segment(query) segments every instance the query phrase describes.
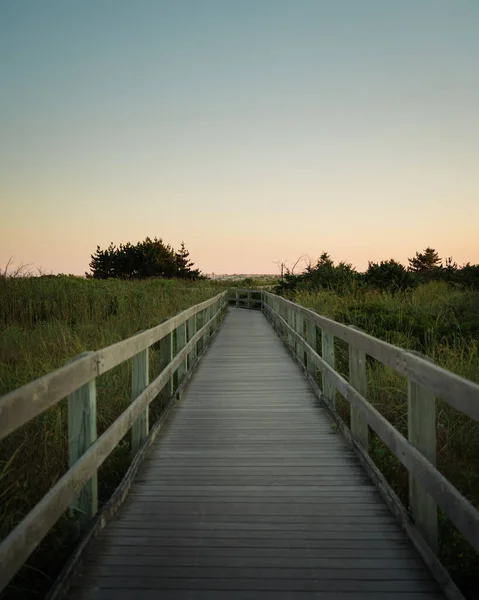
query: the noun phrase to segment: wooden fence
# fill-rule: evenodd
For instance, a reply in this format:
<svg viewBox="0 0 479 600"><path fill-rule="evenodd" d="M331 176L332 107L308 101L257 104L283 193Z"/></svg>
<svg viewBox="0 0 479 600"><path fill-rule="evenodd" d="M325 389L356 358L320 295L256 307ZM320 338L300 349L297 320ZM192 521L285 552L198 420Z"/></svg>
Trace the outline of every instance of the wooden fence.
<svg viewBox="0 0 479 600"><path fill-rule="evenodd" d="M157 326L99 351L84 353L61 368L0 398L0 439L68 396L69 469L63 476L0 545L0 590L2 590L69 506L81 520L90 520L97 511L97 471L127 432L132 429L132 450L135 454L149 435L148 406L160 393L166 398L172 398L196 363L199 355L205 348L224 315L227 305L227 291L186 310ZM132 359L132 403L100 437L96 437L96 377L129 359ZM149 347L159 342L161 372L153 382L149 383Z"/></svg>
<svg viewBox="0 0 479 600"><path fill-rule="evenodd" d="M351 436L364 453L368 452L369 426L389 448L409 472L410 508L415 525L432 550L437 551L438 505L474 548L479 552L479 513L436 468L436 397L440 398L458 410L479 422L479 386L439 367L425 357L399 348L375 338L351 326L343 325L276 295L262 291L262 309L275 328L284 336L291 351L307 372L315 386L317 370L321 371L323 384L322 397L334 411L336 389L350 405ZM366 356L372 357L408 378L408 440L367 401ZM335 370L335 336L349 345L349 382Z"/></svg>

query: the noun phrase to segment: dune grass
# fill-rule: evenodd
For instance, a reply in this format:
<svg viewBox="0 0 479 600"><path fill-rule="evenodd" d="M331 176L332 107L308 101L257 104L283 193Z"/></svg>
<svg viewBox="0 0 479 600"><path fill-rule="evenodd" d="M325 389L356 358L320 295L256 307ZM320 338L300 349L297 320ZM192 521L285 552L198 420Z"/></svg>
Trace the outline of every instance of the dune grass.
<svg viewBox="0 0 479 600"><path fill-rule="evenodd" d="M182 310L218 294L222 287L207 281L195 282L155 280L131 282L115 280L98 281L66 276L31 278L0 278L0 396L62 366L71 358L87 350L96 350L126 338L140 330L152 327ZM67 470L67 412L65 399L0 442L0 535L2 540ZM74 523L66 513L13 581L6 594L7 598L43 597L76 543L79 535ZM119 416L130 402L130 360L97 378L97 426L99 435ZM99 470L99 502L104 503L121 480L131 461L130 438L128 434ZM158 348L150 349L150 377L154 378L159 372ZM155 401L150 408L150 422L154 422L164 408Z"/></svg>
<svg viewBox="0 0 479 600"><path fill-rule="evenodd" d="M349 325L354 325L374 336L404 348L421 352L431 358L440 366L475 382L479 382L479 293L450 287L444 283L436 282L421 286L412 291L392 294L356 289L341 295L329 291L313 292L297 292L291 299L319 313ZM479 423L438 399L437 404L437 467L472 504L479 508ZM368 400L407 438L407 379L376 360L367 359ZM479 597L479 556L441 511L439 517L441 559L465 594L471 598ZM408 475L406 470L375 434L370 436L370 454L404 504L408 507ZM336 365L342 375L348 377L348 349L345 343L336 341ZM338 393L336 401L341 417L349 424L349 405Z"/></svg>

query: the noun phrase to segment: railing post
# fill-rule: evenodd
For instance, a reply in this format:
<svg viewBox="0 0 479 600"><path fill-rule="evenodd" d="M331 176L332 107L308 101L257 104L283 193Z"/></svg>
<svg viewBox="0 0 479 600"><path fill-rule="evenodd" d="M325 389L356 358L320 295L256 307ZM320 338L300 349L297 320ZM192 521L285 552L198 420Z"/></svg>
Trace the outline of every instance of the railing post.
<svg viewBox="0 0 479 600"><path fill-rule="evenodd" d="M322 357L325 362L333 368L335 363L334 348L334 335L322 329L321 333L322 347ZM335 407L335 387L334 383L326 372L322 376L323 384L323 394L330 403L333 408Z"/></svg>
<svg viewBox="0 0 479 600"><path fill-rule="evenodd" d="M205 346L207 346L209 342L211 329L211 325L209 324L208 324L205 331L204 340ZM211 310L209 306L208 308L205 309L205 324L209 322L211 314Z"/></svg>
<svg viewBox="0 0 479 600"><path fill-rule="evenodd" d="M186 322L177 327L177 333L176 337L177 341L176 346L176 355L185 347L186 343ZM184 378L186 373L187 367L187 361L185 357L185 360L181 362L177 370L177 385L180 385Z"/></svg>
<svg viewBox="0 0 479 600"><path fill-rule="evenodd" d="M430 463L436 466L436 408L434 395L409 379L408 384L408 438L411 444L417 448ZM409 497L412 516L418 529L433 551L436 552L438 547L438 519L437 506L434 500L424 488L419 481L410 474L409 479Z"/></svg>
<svg viewBox="0 0 479 600"><path fill-rule="evenodd" d="M354 348L350 343L349 348L349 382L365 399L367 394L366 359L366 355L364 351ZM366 453L368 452L368 426L361 416L360 412L351 403L350 408L350 416L351 430L353 438L359 443Z"/></svg>
<svg viewBox="0 0 479 600"><path fill-rule="evenodd" d="M204 310L202 310L197 313L196 318L197 327L197 331L201 330L204 324ZM202 352L204 348L204 337L201 337L196 346L197 346L197 356L202 353Z"/></svg>
<svg viewBox="0 0 479 600"><path fill-rule="evenodd" d="M147 348L132 357L132 392L131 397L132 401L140 395L149 383L149 348ZM142 412L132 427L132 452L134 456L148 436L149 430L149 407L147 406Z"/></svg>
<svg viewBox="0 0 479 600"><path fill-rule="evenodd" d="M300 335L301 339L304 339L303 322L304 322L303 318L298 309L293 309L294 313L295 321L295 331ZM300 363L304 365L304 348L301 342L297 341L296 344L296 357L299 359Z"/></svg>
<svg viewBox="0 0 479 600"><path fill-rule="evenodd" d="M159 363L160 372L164 370L171 362L173 358L173 332L170 332L159 341ZM166 404L173 395L174 387L173 377L171 377L161 391L160 396L162 400L162 404Z"/></svg>
<svg viewBox="0 0 479 600"><path fill-rule="evenodd" d="M195 315L189 319L187 323L187 338L189 342L193 338L197 331L197 315ZM197 355L197 348L195 344L191 350L188 356L188 363L187 367L189 371L194 365L196 361Z"/></svg>
<svg viewBox="0 0 479 600"><path fill-rule="evenodd" d="M295 314L292 309L288 305L286 309L286 320L289 326L294 329L295 315ZM288 344L290 348L293 353L295 352L295 345L293 337L289 331L288 329Z"/></svg>
<svg viewBox="0 0 479 600"><path fill-rule="evenodd" d="M68 441L69 463L70 468L76 463L97 439L96 414L96 380L94 379L68 395ZM95 473L82 489L70 507L70 511L83 525L98 512L98 494L97 473ZM92 354L92 352L85 352L72 360Z"/></svg>
<svg viewBox="0 0 479 600"><path fill-rule="evenodd" d="M306 340L310 347L311 346L314 351L317 351L317 345L316 324L308 318L306 324ZM316 381L316 366L311 354L307 352L307 370L310 376Z"/></svg>
<svg viewBox="0 0 479 600"><path fill-rule="evenodd" d="M235 291L235 306L238 307L239 307L239 292L237 288Z"/></svg>

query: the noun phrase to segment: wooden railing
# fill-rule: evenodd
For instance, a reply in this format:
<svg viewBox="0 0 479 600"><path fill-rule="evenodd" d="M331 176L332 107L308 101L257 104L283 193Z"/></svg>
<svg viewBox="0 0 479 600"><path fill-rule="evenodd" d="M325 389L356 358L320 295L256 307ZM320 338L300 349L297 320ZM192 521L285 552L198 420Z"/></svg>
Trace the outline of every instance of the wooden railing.
<svg viewBox="0 0 479 600"><path fill-rule="evenodd" d="M263 312L278 331L285 336L287 345L309 375L312 383L317 385L316 372L321 371L323 384L322 397L334 412L336 389L350 405L351 436L363 453L368 453L368 426L374 431L409 471L410 510L417 529L433 551L437 550L438 505L474 548L479 552L479 513L436 468L436 396L473 419L479 422L479 386L439 367L425 357L399 348L375 338L351 326L343 325L276 295L262 291ZM408 378L408 440L367 401L366 361L367 354ZM334 337L349 344L349 382L335 370ZM319 332L321 341L318 349Z"/></svg>
<svg viewBox="0 0 479 600"><path fill-rule="evenodd" d="M195 365L198 357L208 343L226 311L227 303L227 291L186 310L155 327L99 351L84 353L61 368L0 398L0 440L4 437L68 396L69 469L33 509L5 539L0 546L0 591L4 588L29 556L69 506L80 520L90 520L97 511L97 471L127 432L132 429L132 450L135 454L149 436L148 406L160 393L170 400ZM96 378L128 359L132 359L132 403L97 440L96 434ZM159 342L160 351L160 373L154 381L149 382L149 347ZM173 348L174 331L176 340Z"/></svg>
<svg viewBox="0 0 479 600"><path fill-rule="evenodd" d="M230 290L229 299L229 304L233 306L241 308L254 309L261 309L262 305L262 294L261 290L256 290L242 289L236 288L238 289Z"/></svg>

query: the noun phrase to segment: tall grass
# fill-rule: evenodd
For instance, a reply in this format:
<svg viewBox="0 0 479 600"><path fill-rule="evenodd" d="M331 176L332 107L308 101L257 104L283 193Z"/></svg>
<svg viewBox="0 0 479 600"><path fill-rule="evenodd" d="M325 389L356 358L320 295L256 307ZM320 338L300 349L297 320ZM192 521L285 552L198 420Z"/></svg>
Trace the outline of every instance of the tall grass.
<svg viewBox="0 0 479 600"><path fill-rule="evenodd" d="M479 293L453 288L441 281L421 286L410 292L392 294L356 289L340 295L330 291L310 292L297 292L292 298L296 302L343 323L359 327L371 335L407 349L418 351L430 357L440 366L475 382L479 382ZM479 424L438 399L437 406L437 467L472 504L479 508ZM407 438L407 379L378 361L367 359L368 400ZM450 522L440 512L440 551L442 560L465 593L472 598L479 597L479 556ZM370 438L370 454L404 504L408 506L408 473L389 450L374 433ZM336 346L337 362L340 372L347 377L348 373L347 346L340 343ZM345 421L349 422L349 405L338 395L338 409Z"/></svg>
<svg viewBox="0 0 479 600"><path fill-rule="evenodd" d="M218 293L220 286L207 282L194 282L159 280L128 282L116 280L98 281L66 276L31 278L0 278L0 396L60 367L73 357L86 350L96 350L126 338L140 330L152 327L171 316ZM0 442L0 535L2 539L23 518L67 470L67 415L65 399ZM7 593L7 597L43 597L76 542L78 535L73 521L65 514L14 580ZM130 401L130 360L97 379L97 423L99 435L122 413ZM100 504L107 500L127 469L131 458L128 435L99 470L99 490ZM159 373L159 359L157 347L150 349L150 370L152 379ZM150 408L152 423L164 408L155 401Z"/></svg>

